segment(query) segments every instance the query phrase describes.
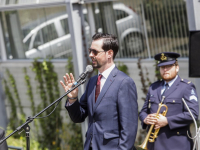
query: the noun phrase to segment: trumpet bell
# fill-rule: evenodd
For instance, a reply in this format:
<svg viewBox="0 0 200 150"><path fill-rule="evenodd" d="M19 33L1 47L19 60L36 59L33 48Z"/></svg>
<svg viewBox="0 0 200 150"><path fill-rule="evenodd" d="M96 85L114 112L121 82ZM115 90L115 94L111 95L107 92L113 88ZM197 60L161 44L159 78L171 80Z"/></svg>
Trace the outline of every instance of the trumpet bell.
<svg viewBox="0 0 200 150"><path fill-rule="evenodd" d="M144 141L142 144L137 146L138 147L139 147L145 150L148 150L147 145L148 141Z"/></svg>

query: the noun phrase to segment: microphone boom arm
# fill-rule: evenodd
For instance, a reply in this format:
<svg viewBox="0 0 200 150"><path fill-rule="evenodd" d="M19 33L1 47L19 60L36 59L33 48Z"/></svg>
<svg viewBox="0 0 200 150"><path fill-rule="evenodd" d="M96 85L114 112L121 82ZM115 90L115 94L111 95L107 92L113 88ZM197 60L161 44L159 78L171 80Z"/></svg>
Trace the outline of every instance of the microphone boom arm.
<svg viewBox="0 0 200 150"><path fill-rule="evenodd" d="M29 139L29 134L30 128L28 124L32 122L35 118L41 114L49 108L58 102L62 100L63 96L64 97L72 91L82 84L86 82L86 79L82 80L72 87L63 95L52 103L37 114L33 117L28 117L28 118L25 123L18 127L17 127L15 131L14 131L6 137L4 139L0 140L0 144L1 144L7 139L18 131L22 129L24 129L26 133L26 143L28 147L27 146L26 150L29 150L30 143L28 142L30 142Z"/></svg>

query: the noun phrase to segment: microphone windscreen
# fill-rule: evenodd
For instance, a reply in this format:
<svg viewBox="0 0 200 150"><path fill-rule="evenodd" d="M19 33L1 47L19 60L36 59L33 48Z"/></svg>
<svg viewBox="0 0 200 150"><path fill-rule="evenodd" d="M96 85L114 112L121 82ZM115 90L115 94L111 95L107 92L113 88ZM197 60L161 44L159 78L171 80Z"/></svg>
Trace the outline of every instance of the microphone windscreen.
<svg viewBox="0 0 200 150"><path fill-rule="evenodd" d="M92 72L93 70L93 69L92 65L87 65L86 70L88 72Z"/></svg>

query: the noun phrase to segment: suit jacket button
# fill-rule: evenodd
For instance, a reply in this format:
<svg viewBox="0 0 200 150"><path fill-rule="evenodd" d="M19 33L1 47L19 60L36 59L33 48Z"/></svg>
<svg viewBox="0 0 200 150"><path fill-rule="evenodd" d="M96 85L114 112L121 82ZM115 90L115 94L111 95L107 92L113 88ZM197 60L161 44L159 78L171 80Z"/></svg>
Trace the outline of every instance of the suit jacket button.
<svg viewBox="0 0 200 150"><path fill-rule="evenodd" d="M179 132L176 133L179 135Z"/></svg>
<svg viewBox="0 0 200 150"><path fill-rule="evenodd" d="M175 100L173 100L173 103L175 103Z"/></svg>

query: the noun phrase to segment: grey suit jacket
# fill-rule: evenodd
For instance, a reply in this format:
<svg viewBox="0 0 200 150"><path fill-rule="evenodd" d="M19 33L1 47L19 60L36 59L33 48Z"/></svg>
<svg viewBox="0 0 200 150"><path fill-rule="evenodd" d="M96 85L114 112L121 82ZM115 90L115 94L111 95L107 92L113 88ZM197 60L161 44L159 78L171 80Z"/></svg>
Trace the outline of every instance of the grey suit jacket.
<svg viewBox="0 0 200 150"><path fill-rule="evenodd" d="M93 150L131 150L135 149L134 144L136 136L138 123L138 115L137 92L136 87L134 81L128 76L119 70L115 67L111 72L106 81L95 103L95 93L97 78L97 76L92 77L89 81L85 93L81 96L80 102L76 101L73 105L66 107L72 120L76 123L79 123L84 121L86 117L90 118L84 146L84 150L89 150L91 142Z"/></svg>

